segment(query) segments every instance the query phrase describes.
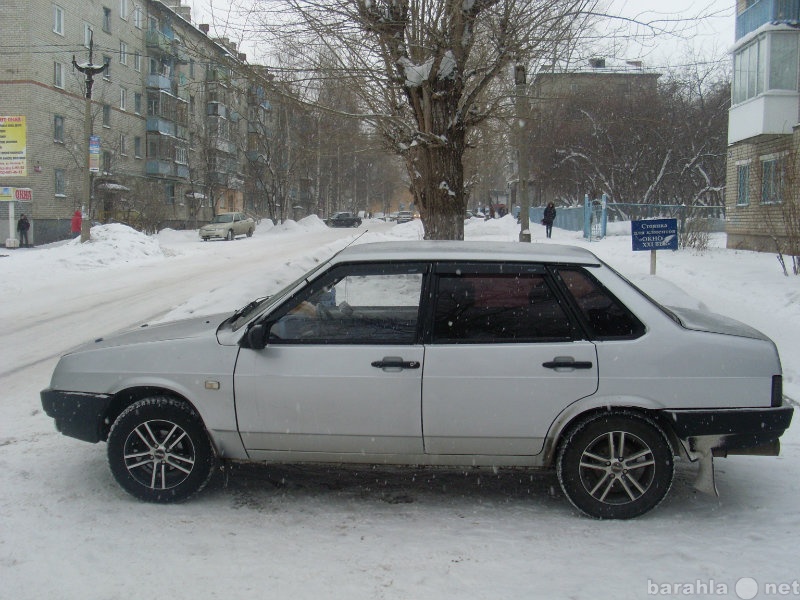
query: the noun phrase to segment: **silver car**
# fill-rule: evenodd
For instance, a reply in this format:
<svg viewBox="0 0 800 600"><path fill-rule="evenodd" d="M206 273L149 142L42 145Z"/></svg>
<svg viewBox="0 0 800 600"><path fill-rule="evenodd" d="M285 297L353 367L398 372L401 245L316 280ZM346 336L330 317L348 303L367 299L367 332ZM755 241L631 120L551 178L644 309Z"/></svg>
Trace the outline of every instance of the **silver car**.
<svg viewBox="0 0 800 600"><path fill-rule="evenodd" d="M242 212L224 212L216 215L209 224L202 226L198 232L203 241L207 241L212 238L231 240L240 235L252 236L255 230L255 221Z"/></svg>
<svg viewBox="0 0 800 600"><path fill-rule="evenodd" d="M581 511L596 518L633 518L655 508L671 488L675 456L699 462L706 489L712 491L713 458L737 453L778 455L779 441L793 414L782 395L781 365L775 344L757 330L718 315L661 307L586 249L548 245L415 241L351 246L271 297L255 301L235 313L144 327L91 343L62 357L41 402L62 433L94 443L106 439L110 468L121 486L140 499L157 502L181 501L202 489L220 462L239 461L407 464L449 467L517 467L555 469L566 497Z"/></svg>

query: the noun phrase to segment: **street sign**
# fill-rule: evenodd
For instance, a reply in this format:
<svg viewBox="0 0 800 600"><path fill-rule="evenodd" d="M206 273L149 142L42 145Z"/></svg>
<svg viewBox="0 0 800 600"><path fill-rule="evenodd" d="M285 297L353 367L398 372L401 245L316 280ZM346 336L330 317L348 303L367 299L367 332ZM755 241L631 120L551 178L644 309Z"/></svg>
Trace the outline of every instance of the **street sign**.
<svg viewBox="0 0 800 600"><path fill-rule="evenodd" d="M100 137L94 135L89 137L89 170L94 173L98 173L100 169L100 154L101 148Z"/></svg>
<svg viewBox="0 0 800 600"><path fill-rule="evenodd" d="M677 219L650 219L650 220L631 221L632 251L659 250L678 250L678 236Z"/></svg>

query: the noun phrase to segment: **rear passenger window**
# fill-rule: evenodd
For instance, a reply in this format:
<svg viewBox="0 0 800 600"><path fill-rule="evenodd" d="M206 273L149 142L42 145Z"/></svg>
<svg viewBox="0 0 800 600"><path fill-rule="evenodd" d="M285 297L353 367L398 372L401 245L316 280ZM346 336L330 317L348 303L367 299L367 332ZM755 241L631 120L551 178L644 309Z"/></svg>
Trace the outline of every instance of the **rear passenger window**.
<svg viewBox="0 0 800 600"><path fill-rule="evenodd" d="M611 339L620 338L627 339L637 337L644 333L644 327L629 310L595 279L583 270L573 269L561 269L560 275L591 330L594 337L600 339Z"/></svg>
<svg viewBox="0 0 800 600"><path fill-rule="evenodd" d="M441 274L438 279L438 287L435 306L434 342L444 343L493 342L529 342L571 339L572 328L568 318L546 281L544 275L519 274L477 274L471 275Z"/></svg>

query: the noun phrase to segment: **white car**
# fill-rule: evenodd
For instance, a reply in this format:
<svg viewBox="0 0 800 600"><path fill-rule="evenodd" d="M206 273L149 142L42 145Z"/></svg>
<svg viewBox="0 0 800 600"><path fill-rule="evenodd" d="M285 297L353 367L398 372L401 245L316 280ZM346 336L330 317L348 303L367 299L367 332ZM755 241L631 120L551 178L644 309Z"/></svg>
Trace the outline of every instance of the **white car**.
<svg viewBox="0 0 800 600"><path fill-rule="evenodd" d="M185 499L202 489L220 463L239 461L405 464L450 467L520 467L556 470L564 494L581 511L596 518L631 518L655 508L671 488L676 455L701 463L707 489L714 458L737 453L775 455L794 411L783 399L781 365L775 343L751 327L710 313L661 307L587 250L553 245L417 241L350 246L268 299L257 300L234 313L142 327L88 344L61 357L41 401L61 433L91 442L106 440L111 471L123 488L140 499L162 503Z"/></svg>
<svg viewBox="0 0 800 600"><path fill-rule="evenodd" d="M241 212L224 212L216 215L209 224L202 226L198 232L203 241L207 241L212 238L217 238L231 240L240 235L252 236L255 230L255 221L251 218Z"/></svg>

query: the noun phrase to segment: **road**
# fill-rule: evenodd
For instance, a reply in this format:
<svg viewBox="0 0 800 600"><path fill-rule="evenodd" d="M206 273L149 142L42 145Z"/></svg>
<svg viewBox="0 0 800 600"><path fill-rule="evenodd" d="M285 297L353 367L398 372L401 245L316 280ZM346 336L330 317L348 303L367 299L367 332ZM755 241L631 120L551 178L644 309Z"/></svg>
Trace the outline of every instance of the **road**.
<svg viewBox="0 0 800 600"><path fill-rule="evenodd" d="M0 347L4 348L0 377L56 358L71 348L96 338L158 317L197 295L254 273L276 268L308 252L310 247L321 246L354 236L354 230L332 229L311 234L293 233L269 233L232 241L197 242L200 248L192 248L190 253L148 263L114 267L112 275L103 269L75 270L69 275L70 285L55 290L47 274L32 273L24 285L15 286L13 302L4 303L1 314L4 325L0 330ZM198 260L198 252L203 252L203 260Z"/></svg>

